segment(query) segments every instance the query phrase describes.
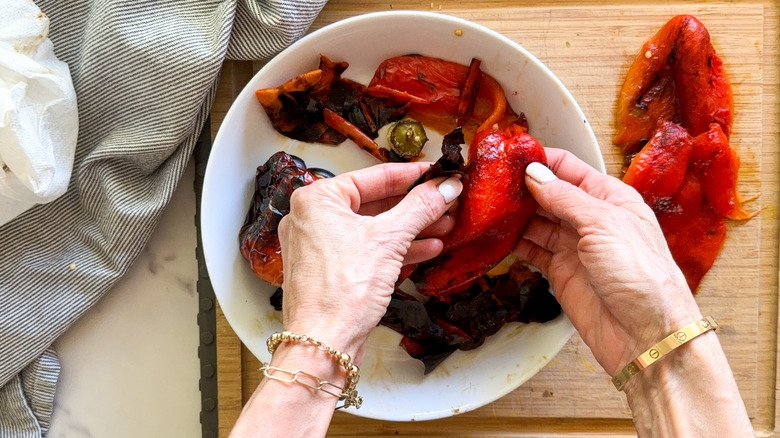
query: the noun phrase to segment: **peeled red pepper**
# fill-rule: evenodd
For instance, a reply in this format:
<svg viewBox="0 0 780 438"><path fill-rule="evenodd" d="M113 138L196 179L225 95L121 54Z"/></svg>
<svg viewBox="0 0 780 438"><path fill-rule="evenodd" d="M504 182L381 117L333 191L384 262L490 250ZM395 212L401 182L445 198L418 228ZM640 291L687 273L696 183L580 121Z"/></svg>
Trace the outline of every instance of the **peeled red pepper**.
<svg viewBox="0 0 780 438"><path fill-rule="evenodd" d="M733 115L732 90L722 64L711 43L709 33L703 24L691 15L681 15L673 18L654 36L645 43L628 72L618 99L617 118L617 131L613 141L626 154L637 152L644 143L650 139L661 121L672 121L680 124L694 137L708 130L711 123L718 123L726 135L730 134Z"/></svg>
<svg viewBox="0 0 780 438"><path fill-rule="evenodd" d="M702 189L709 203L720 215L733 220L744 220L753 217L756 213L748 213L742 205L742 201L736 189L740 160L735 150L730 144L726 135L719 124L710 124L708 131L695 137L693 141L692 170L698 177L702 184Z"/></svg>
<svg viewBox="0 0 780 438"><path fill-rule="evenodd" d="M661 208L655 209L658 220L676 262L683 272L690 289L695 292L701 280L712 266L725 240L726 230L726 224L724 218L707 201L703 193L702 184L692 173L689 173L681 188L673 198Z"/></svg>
<svg viewBox="0 0 780 438"><path fill-rule="evenodd" d="M655 209L660 203L666 202L678 192L685 179L693 147L693 142L687 131L682 127L671 122L663 122L652 138L634 158L624 176L623 181L636 189L643 197L646 203Z"/></svg>
<svg viewBox="0 0 780 438"><path fill-rule="evenodd" d="M447 132L461 126L466 141L470 143L468 163L464 170L464 189L459 199L455 229L443 238L444 248L442 255L418 267L411 275L421 293L428 296L445 297L464 290L508 255L517 243L537 204L526 190L524 180L525 167L532 161L547 162L543 147L528 134L525 118L514 113L507 103L504 91L498 82L487 74L479 73L479 61L473 61L469 67L441 59L415 55L388 58L379 65L368 88L369 94L409 102L408 115L439 131ZM473 110L463 110L473 105Z"/></svg>
<svg viewBox="0 0 780 438"><path fill-rule="evenodd" d="M712 46L706 28L692 16L682 15L673 18L652 38L645 43L629 71L618 100L617 131L613 141L625 154L635 154L622 180L634 187L655 212L675 260L682 270L694 294L701 280L713 264L724 242L727 228L724 218L744 220L755 216L743 208L737 189L739 158L727 139L731 129L733 108L732 91L720 60Z"/></svg>

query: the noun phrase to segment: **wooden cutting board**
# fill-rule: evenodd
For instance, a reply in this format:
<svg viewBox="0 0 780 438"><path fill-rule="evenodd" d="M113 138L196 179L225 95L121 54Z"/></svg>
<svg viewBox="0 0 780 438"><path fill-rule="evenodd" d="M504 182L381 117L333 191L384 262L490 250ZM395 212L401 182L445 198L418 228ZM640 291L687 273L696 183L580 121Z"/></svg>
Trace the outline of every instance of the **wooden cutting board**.
<svg viewBox="0 0 780 438"><path fill-rule="evenodd" d="M714 46L723 59L735 95L735 119L731 141L737 147L742 161L739 186L742 195L762 194L758 200L747 205L749 210L761 209L761 215L745 223L730 222L726 243L714 266L701 285L697 300L704 314L711 314L722 324L719 334L754 426L760 435L774 435L778 417L776 388L778 353L778 190L779 184L778 139L778 2L765 0L684 3L661 0L649 4L626 0L615 3L601 1L451 2L331 0L312 27L312 31L338 20L366 12L406 9L433 11L454 15L485 25L518 42L544 62L570 90L583 109L598 138L609 174L619 176L623 157L611 143L616 97L626 72L642 43L674 15L685 13L697 16L709 28ZM630 413L624 396L617 392L582 340L576 334L543 370L514 392L476 411L441 420L405 423L368 420L338 411L330 430L330 436L465 436L493 437L523 434L555 436L611 436L634 435ZM259 381L257 360L241 344L223 318L218 314L218 371L220 436L227 436L243 405ZM260 66L252 63L226 61L218 95L211 115L214 134L234 97Z"/></svg>

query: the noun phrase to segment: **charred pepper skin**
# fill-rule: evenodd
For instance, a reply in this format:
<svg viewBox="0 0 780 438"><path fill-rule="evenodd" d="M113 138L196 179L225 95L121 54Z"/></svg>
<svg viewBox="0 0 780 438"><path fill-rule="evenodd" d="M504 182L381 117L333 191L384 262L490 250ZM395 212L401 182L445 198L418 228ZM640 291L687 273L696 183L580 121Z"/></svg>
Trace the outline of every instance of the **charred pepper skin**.
<svg viewBox="0 0 780 438"><path fill-rule="evenodd" d="M310 184L325 174L316 174L306 168L302 160L284 152L277 152L265 163L257 169L254 194L244 224L239 233L239 246L241 254L249 263L254 273L272 285L279 286L283 280L283 268L280 243L277 232L279 223L284 216L290 212L290 196L295 189Z"/></svg>
<svg viewBox="0 0 780 438"><path fill-rule="evenodd" d="M486 338L496 333L506 324L512 322L548 322L561 314L561 307L549 290L549 283L541 274L532 272L521 262L515 262L506 273L495 276L483 276L465 291L439 299L433 297L423 303L400 291L394 293L387 311L380 323L404 335L401 344L412 357L420 360L424 366L424 373L428 374L455 350L471 350L483 344Z"/></svg>
<svg viewBox="0 0 780 438"><path fill-rule="evenodd" d="M381 161L403 161L395 154L382 155L373 139L377 138L379 128L388 123L402 119L406 113L406 103L393 100L377 98L369 95L365 85L340 77L348 67L347 62L334 62L322 54L318 69L297 76L279 86L256 90L255 95L276 130L287 137L306 142L314 142L332 145L338 145L348 138L355 140L362 147L374 155Z"/></svg>

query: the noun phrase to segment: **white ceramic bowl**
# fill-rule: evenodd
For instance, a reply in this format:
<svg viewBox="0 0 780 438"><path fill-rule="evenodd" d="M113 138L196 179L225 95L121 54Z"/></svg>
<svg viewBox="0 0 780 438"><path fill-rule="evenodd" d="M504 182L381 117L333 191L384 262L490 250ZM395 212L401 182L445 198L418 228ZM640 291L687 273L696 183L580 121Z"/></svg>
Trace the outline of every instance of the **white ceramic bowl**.
<svg viewBox="0 0 780 438"><path fill-rule="evenodd" d="M438 57L467 65L473 56L482 60L481 68L501 83L514 110L526 114L531 132L543 145L567 149L601 171L605 170L597 142L583 112L561 82L540 61L513 41L483 26L442 14L401 11L362 15L332 24L303 38L270 61L241 92L223 122L211 151L203 189L201 226L205 258L213 287L225 316L241 340L262 362L271 359L264 344L269 335L281 328L280 318L267 301L275 288L256 277L239 253L237 237L251 198L256 167L279 149L302 157L307 164L339 173L375 164L377 160L348 142L337 147L296 142L277 133L254 96L255 89L275 86L299 74L317 68L320 53L336 61L347 61L350 65L344 76L367 84L379 63L389 57L412 53ZM435 419L469 411L502 397L530 378L550 360L569 339L574 330L564 315L546 324L507 325L477 350L456 352L426 377L421 363L409 357L398 344L401 336L383 327L376 329L370 338L358 388L365 401L361 410L348 409L354 414L377 419L402 421ZM426 157L437 158L441 136L430 135ZM456 36L455 29L462 29L462 36Z"/></svg>

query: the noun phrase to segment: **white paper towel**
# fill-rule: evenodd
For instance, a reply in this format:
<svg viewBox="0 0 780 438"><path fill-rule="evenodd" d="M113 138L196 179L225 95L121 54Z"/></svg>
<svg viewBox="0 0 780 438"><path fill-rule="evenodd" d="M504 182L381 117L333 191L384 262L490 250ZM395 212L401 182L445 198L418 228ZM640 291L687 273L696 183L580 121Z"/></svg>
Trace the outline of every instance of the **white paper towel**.
<svg viewBox="0 0 780 438"><path fill-rule="evenodd" d="M30 0L3 0L4 7L0 15L0 171L0 225L4 224L36 204L47 203L62 195L67 189L71 174L78 129L76 97L68 66L55 57L52 44L48 37L50 19Z"/></svg>

